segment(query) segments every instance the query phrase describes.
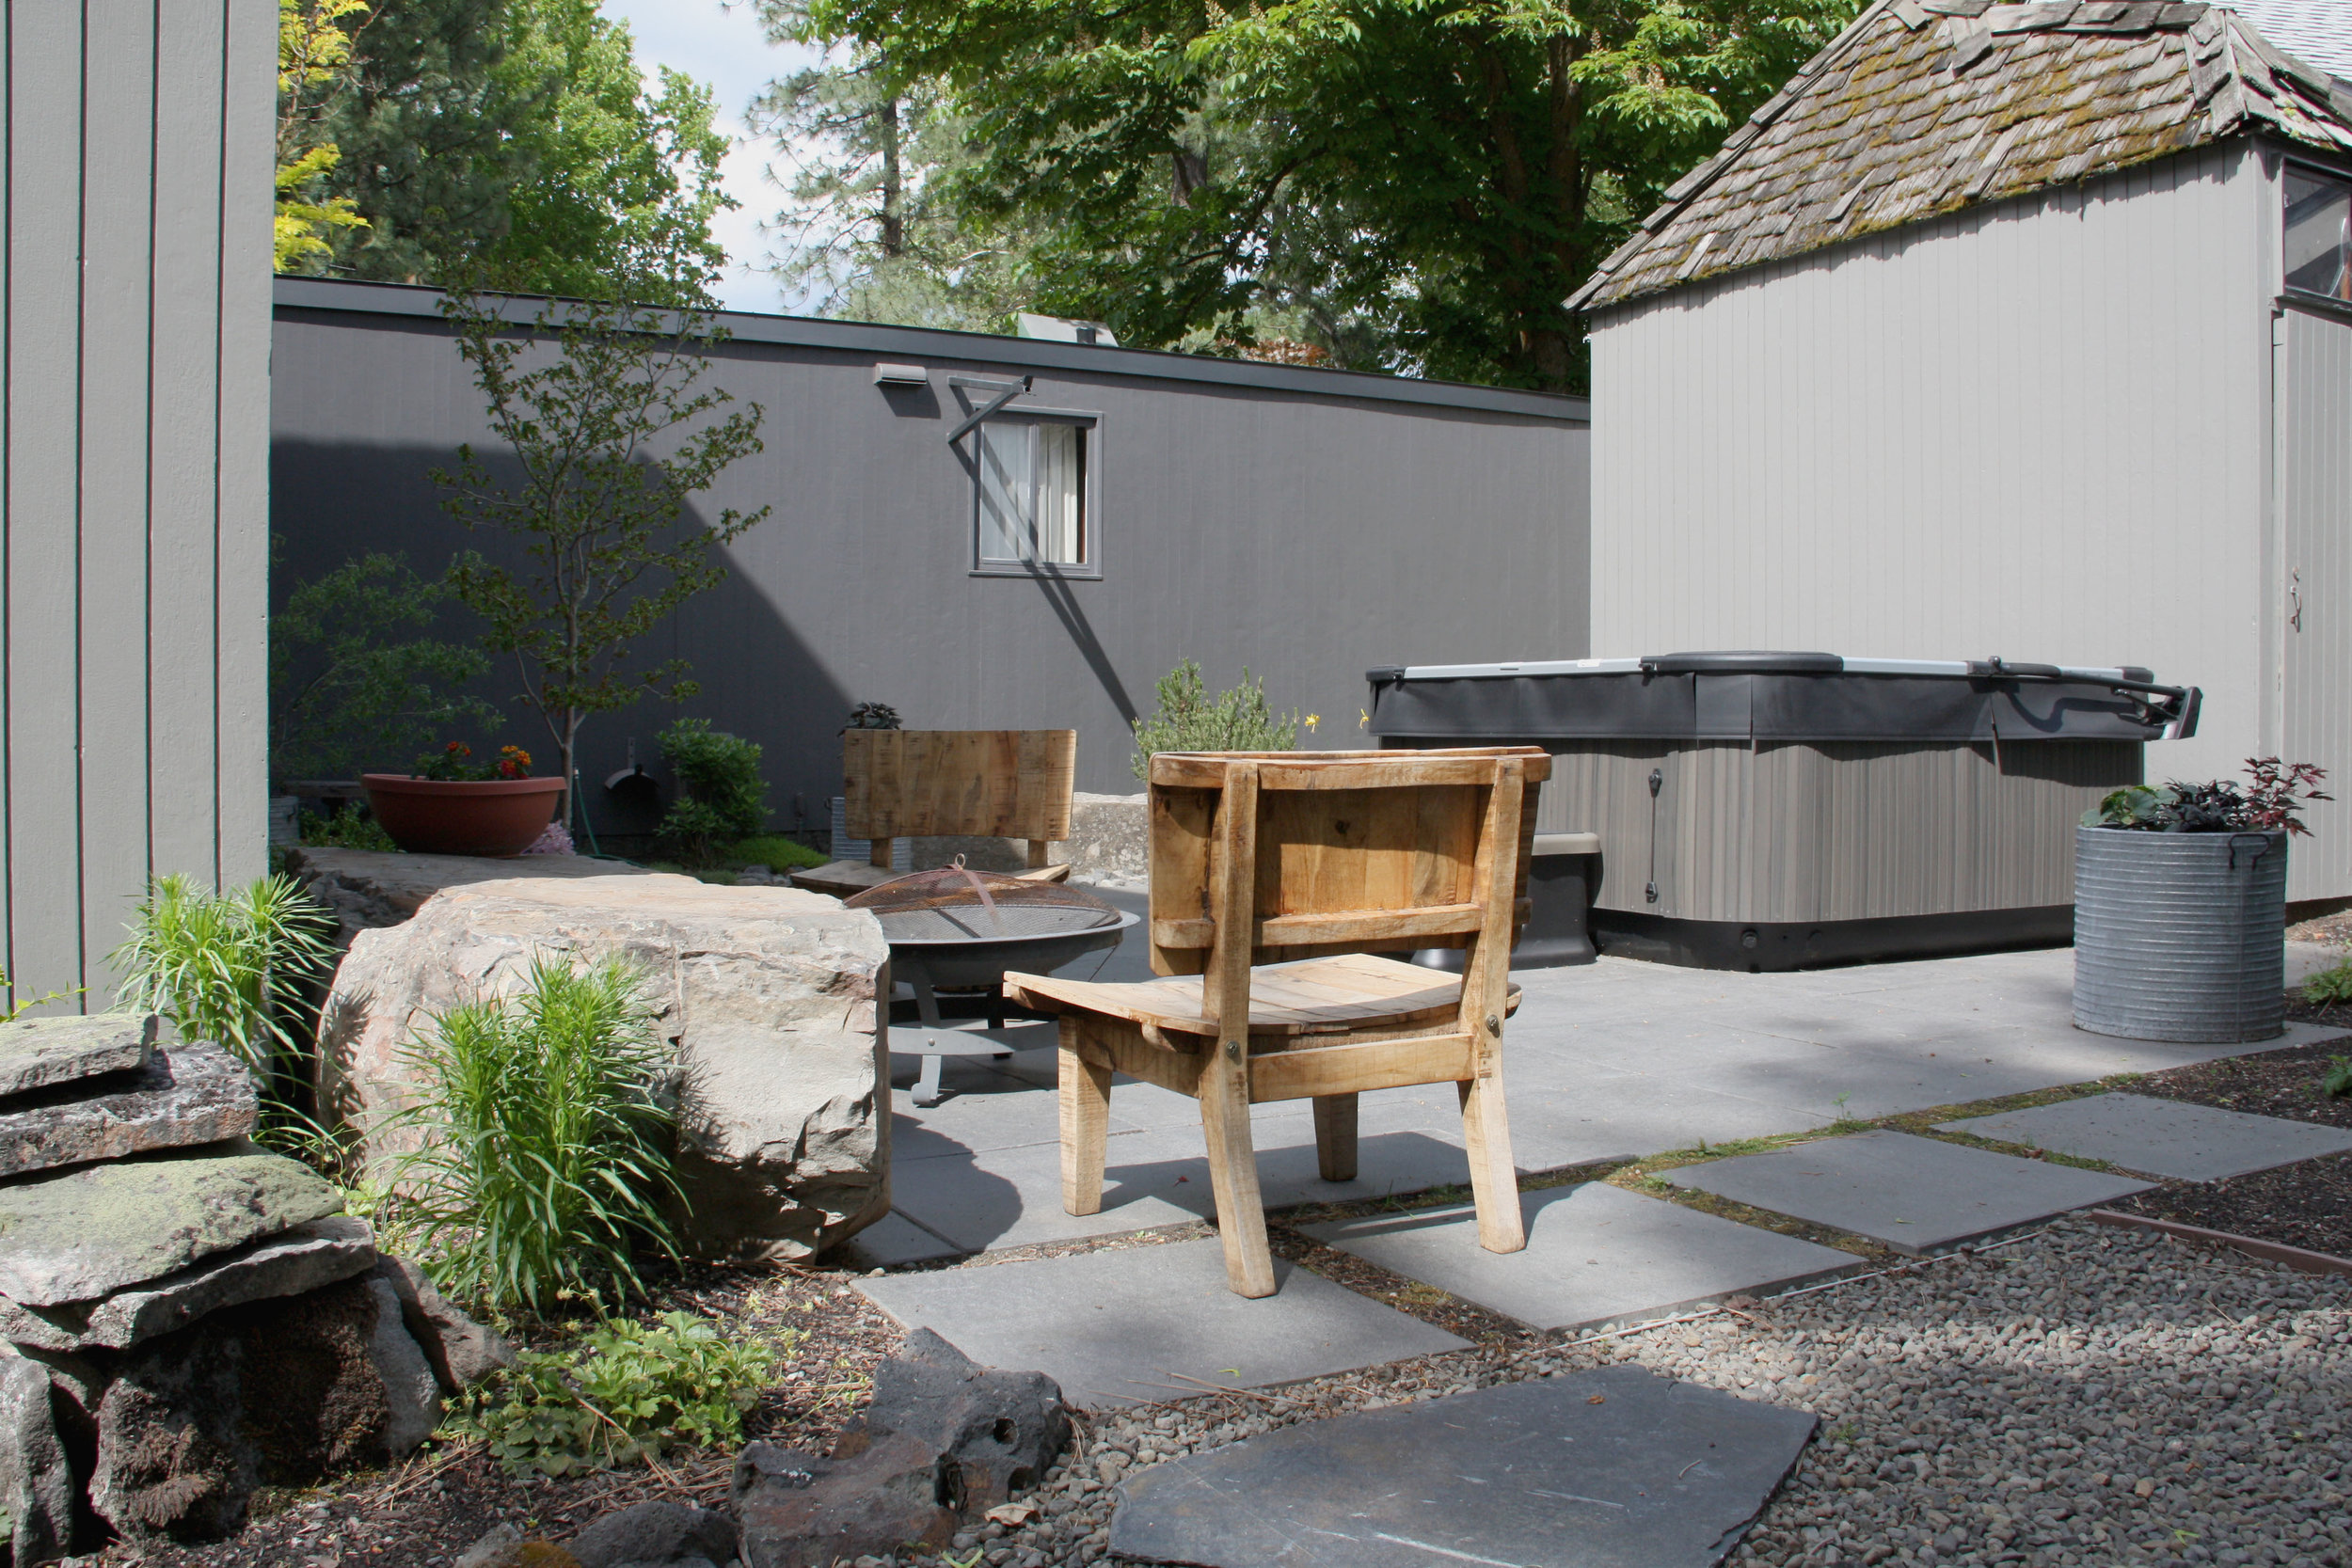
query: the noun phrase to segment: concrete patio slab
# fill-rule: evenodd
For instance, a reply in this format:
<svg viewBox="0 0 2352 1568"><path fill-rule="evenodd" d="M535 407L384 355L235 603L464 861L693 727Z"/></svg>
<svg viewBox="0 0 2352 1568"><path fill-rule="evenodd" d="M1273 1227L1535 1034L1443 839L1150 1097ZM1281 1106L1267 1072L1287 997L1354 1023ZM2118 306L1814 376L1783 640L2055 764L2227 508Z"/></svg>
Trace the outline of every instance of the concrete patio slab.
<svg viewBox="0 0 2352 1568"><path fill-rule="evenodd" d="M1126 1132L1108 1139L1108 1162L1102 1211L1094 1215L1071 1216L1062 1209L1058 1143L994 1149L979 1155L892 1161L892 1201L897 1211L974 1253L1047 1242L1079 1240L1195 1222L1200 1214L1168 1200L1161 1193L1162 1172L1131 1162L1129 1152L1146 1133Z"/></svg>
<svg viewBox="0 0 2352 1568"><path fill-rule="evenodd" d="M1216 1451L1151 1466L1124 1482L1108 1545L1117 1558L1233 1568L1429 1568L1454 1562L1502 1568L1709 1568L1724 1559L1795 1465L1817 1422L1813 1415L1659 1377L1636 1367L1613 1367L1565 1378L1504 1385L1427 1402L1360 1412L1281 1429Z"/></svg>
<svg viewBox="0 0 2352 1568"><path fill-rule="evenodd" d="M1521 1195L1529 1242L1524 1251L1502 1256L1478 1245L1474 1210L1467 1206L1302 1227L1307 1234L1395 1272L1543 1329L1588 1329L1658 1318L1741 1292L1765 1293L1862 1265L1849 1254L1597 1182Z"/></svg>
<svg viewBox="0 0 2352 1568"><path fill-rule="evenodd" d="M1674 1184L1867 1237L1905 1254L1924 1255L2061 1213L2150 1189L2146 1182L1971 1148L1928 1138L1880 1131L1829 1138L1763 1154L1742 1156L1666 1171L1663 1177Z"/></svg>
<svg viewBox="0 0 2352 1568"><path fill-rule="evenodd" d="M1229 1290L1221 1243L1213 1239L1115 1248L1056 1258L862 1280L857 1288L906 1327L929 1327L985 1366L1042 1370L1057 1380L1071 1403L1097 1409L1139 1402L1170 1402L1200 1390L1188 1378L1222 1386L1263 1386L1466 1347L1466 1341L1277 1259L1278 1294L1251 1301Z"/></svg>
<svg viewBox="0 0 2352 1568"><path fill-rule="evenodd" d="M2105 1094L1992 1116L1942 1123L1938 1129L2100 1161L2143 1174L2197 1181L2212 1181L2352 1149L2352 1132L2158 1098L2123 1094Z"/></svg>

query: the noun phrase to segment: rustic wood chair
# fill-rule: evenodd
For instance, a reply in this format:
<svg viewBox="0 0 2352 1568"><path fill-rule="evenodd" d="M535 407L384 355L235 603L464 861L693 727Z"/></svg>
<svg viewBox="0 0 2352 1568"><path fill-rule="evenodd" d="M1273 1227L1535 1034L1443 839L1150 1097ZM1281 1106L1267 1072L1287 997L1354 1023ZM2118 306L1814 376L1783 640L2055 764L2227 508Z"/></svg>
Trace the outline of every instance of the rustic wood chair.
<svg viewBox="0 0 2352 1568"><path fill-rule="evenodd" d="M900 875L891 869L895 838L903 836L972 835L1027 840L1027 877L1062 880L1068 867L1048 864L1049 846L1071 835L1076 731L930 731L853 729L843 732L845 823L851 837L870 840L868 865L839 860L792 877L797 885L845 897Z"/></svg>
<svg viewBox="0 0 2352 1568"><path fill-rule="evenodd" d="M1525 1245L1501 1076L1502 1027L1516 1000L1506 975L1548 754L1534 747L1424 752L1155 754L1151 763L1151 957L1159 980L1108 985L1009 974L1006 995L1059 1013L1061 1146L1065 1209L1074 1215L1100 1211L1111 1079L1119 1071L1199 1100L1230 1284L1239 1295L1263 1298L1276 1290L1251 1139L1252 1103L1311 1097L1322 1178L1352 1180L1357 1165L1357 1095L1368 1089L1448 1082L1457 1084L1481 1243L1499 1253ZM1461 978L1377 954L1442 946L1467 948Z"/></svg>

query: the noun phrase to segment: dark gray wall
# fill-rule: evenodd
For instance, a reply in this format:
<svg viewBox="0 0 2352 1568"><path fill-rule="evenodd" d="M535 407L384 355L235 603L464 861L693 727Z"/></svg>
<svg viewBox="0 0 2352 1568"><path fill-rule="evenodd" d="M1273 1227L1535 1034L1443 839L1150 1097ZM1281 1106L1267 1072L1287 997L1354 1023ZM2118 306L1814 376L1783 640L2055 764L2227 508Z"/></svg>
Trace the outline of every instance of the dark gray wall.
<svg viewBox="0 0 2352 1568"><path fill-rule="evenodd" d="M1368 666L1580 656L1588 652L1588 414L1582 400L1092 347L784 318L734 316L717 382L766 408L765 451L729 469L707 507L773 505L774 515L731 547L732 578L680 616L673 639L704 688L683 709L761 742L782 825L800 792L814 822L838 785L838 726L854 702L890 702L911 728L1077 728L1081 790L1131 792L1129 718L1153 709L1153 682L1181 657L1195 657L1220 689L1249 666L1277 705L1323 716L1302 745L1371 745L1358 726ZM368 548L398 549L430 571L469 541L437 508L426 471L485 433L471 382L425 291L280 280L274 353L273 529L287 541L278 591ZM1035 376L1028 405L1096 412L1101 581L972 576L970 443L945 442L961 409L950 375ZM583 774L617 768L631 736L644 760L674 709L650 702L586 732ZM887 392L871 382L878 360L923 364L930 388ZM508 738L542 740L516 708Z"/></svg>
<svg viewBox="0 0 2352 1568"><path fill-rule="evenodd" d="M275 8L258 0L50 0L7 6L0 183L0 964L14 980L13 1000L88 988L50 1011L103 1009L114 983L103 962L151 873L183 872L205 883L245 881L264 870L264 531Z"/></svg>

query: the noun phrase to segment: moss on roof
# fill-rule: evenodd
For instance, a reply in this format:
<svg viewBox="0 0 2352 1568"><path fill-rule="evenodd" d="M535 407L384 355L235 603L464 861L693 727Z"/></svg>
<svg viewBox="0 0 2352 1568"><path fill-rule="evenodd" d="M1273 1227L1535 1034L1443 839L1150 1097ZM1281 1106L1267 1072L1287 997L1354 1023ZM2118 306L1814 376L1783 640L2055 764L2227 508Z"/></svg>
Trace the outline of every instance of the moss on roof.
<svg viewBox="0 0 2352 1568"><path fill-rule="evenodd" d="M1588 311L1989 202L2119 169L2260 129L2317 148L2352 151L2352 87L2269 45L2244 17L2221 7L2147 0L2063 0L2036 4L1992 4L1987 0L1879 0L1681 182L1567 304Z"/></svg>

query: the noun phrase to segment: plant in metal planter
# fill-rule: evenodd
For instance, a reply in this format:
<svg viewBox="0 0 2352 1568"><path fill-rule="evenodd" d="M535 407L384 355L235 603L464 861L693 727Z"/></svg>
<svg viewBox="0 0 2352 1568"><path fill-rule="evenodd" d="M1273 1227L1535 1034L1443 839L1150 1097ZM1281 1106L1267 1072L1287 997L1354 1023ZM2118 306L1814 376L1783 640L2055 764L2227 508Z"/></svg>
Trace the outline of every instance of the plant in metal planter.
<svg viewBox="0 0 2352 1568"><path fill-rule="evenodd" d="M2237 1042L2274 1037L2283 1031L2283 944L2288 838L2308 832L2298 814L2307 802L2332 799L2315 787L2326 774L2314 766L2265 758L2248 761L2249 780L2128 787L2112 792L2084 816L2076 832L2074 1022L2087 1031L2122 1037L2192 1042Z"/></svg>

